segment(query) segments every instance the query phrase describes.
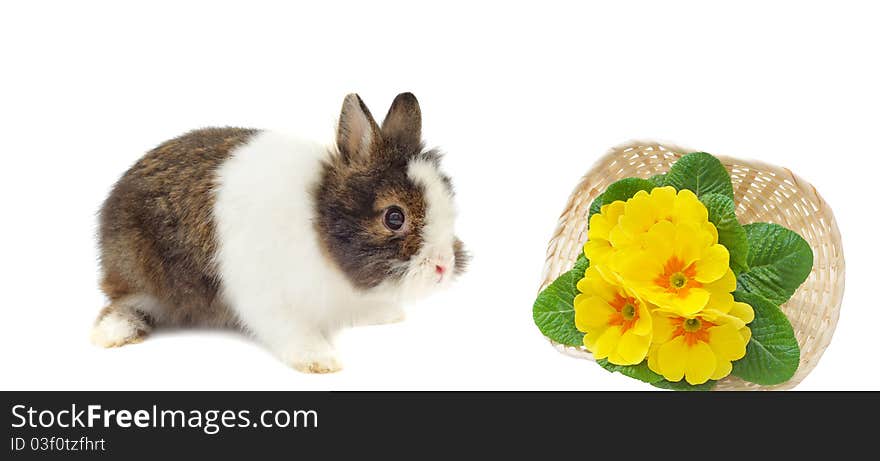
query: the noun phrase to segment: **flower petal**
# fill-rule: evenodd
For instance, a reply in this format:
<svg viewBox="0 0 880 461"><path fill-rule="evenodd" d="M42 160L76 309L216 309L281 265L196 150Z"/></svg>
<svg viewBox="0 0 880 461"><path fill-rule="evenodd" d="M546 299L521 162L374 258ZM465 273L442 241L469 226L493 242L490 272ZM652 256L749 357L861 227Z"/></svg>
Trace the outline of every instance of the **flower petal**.
<svg viewBox="0 0 880 461"><path fill-rule="evenodd" d="M686 267L699 259L705 248L705 242L707 238L695 224L688 222L684 222L675 226L675 232L673 241L674 254Z"/></svg>
<svg viewBox="0 0 880 461"><path fill-rule="evenodd" d="M576 300L574 307L575 313L575 325L578 330L584 332L588 332L597 328L607 326L609 319L616 311L604 300L597 296L585 296L579 300Z"/></svg>
<svg viewBox="0 0 880 461"><path fill-rule="evenodd" d="M613 326L606 329L597 339L594 345L594 349L591 351L597 360L605 358L615 349L621 337L621 328L618 326Z"/></svg>
<svg viewBox="0 0 880 461"><path fill-rule="evenodd" d="M602 207L602 214L606 215L608 219L613 225L617 225L620 217L624 214L625 210L625 201L617 200L609 204Z"/></svg>
<svg viewBox="0 0 880 461"><path fill-rule="evenodd" d="M731 292L736 289L736 278L732 271L728 269L726 273L718 280L704 285L705 289L710 292L710 298L705 309L713 309L725 314L729 312L734 302Z"/></svg>
<svg viewBox="0 0 880 461"><path fill-rule="evenodd" d="M635 245L636 241L633 235L621 226L615 226L611 231L609 237L610 244L613 248L618 250L633 246Z"/></svg>
<svg viewBox="0 0 880 461"><path fill-rule="evenodd" d="M709 222L705 222L702 227L706 234L706 245L713 245L718 243L718 232L716 227L713 223Z"/></svg>
<svg viewBox="0 0 880 461"><path fill-rule="evenodd" d="M651 190L650 197L655 209L670 215L674 212L677 193L674 187L668 186L658 187ZM669 219L671 216L662 216L662 215L657 218L664 219Z"/></svg>
<svg viewBox="0 0 880 461"><path fill-rule="evenodd" d="M586 269L583 279L578 282L577 289L583 293L598 296L608 302L612 301L618 296L619 288L609 283L601 274L597 266L591 266Z"/></svg>
<svg viewBox="0 0 880 461"><path fill-rule="evenodd" d="M688 221L693 222L705 222L708 218L708 212L706 208L692 191L685 189L678 192L674 205L675 209L674 211L679 223L680 222Z"/></svg>
<svg viewBox="0 0 880 461"><path fill-rule="evenodd" d="M585 333L583 339L583 343L587 350L591 351L595 350L595 345L596 341L604 332L606 328L599 328L592 331Z"/></svg>
<svg viewBox="0 0 880 461"><path fill-rule="evenodd" d="M582 294L590 291L589 282L585 277L579 280L576 284L576 289L577 287L578 292Z"/></svg>
<svg viewBox="0 0 880 461"><path fill-rule="evenodd" d="M746 352L746 344L738 330L731 325L727 324L716 326L708 329L709 339L709 345L715 354L725 359L732 361L742 358Z"/></svg>
<svg viewBox="0 0 880 461"><path fill-rule="evenodd" d="M714 292L710 291L710 297L705 307L705 308L717 311L720 313L724 314L728 313L732 306L734 301L733 295L731 293L719 292Z"/></svg>
<svg viewBox="0 0 880 461"><path fill-rule="evenodd" d="M660 221L651 227L645 236L645 250L649 256L663 264L673 256L676 227L670 221Z"/></svg>
<svg viewBox="0 0 880 461"><path fill-rule="evenodd" d="M642 362L647 354L651 340L650 336L637 335L631 329L622 335L616 349L616 353L612 353L609 357L609 362L619 365L634 365Z"/></svg>
<svg viewBox="0 0 880 461"><path fill-rule="evenodd" d="M703 319L717 325L723 324L732 326L733 328L737 330L745 326L745 323L740 318L726 314L714 309L706 308L698 314Z"/></svg>
<svg viewBox="0 0 880 461"><path fill-rule="evenodd" d="M609 221L608 217L601 213L597 213L592 216L589 221L588 236L588 240L608 240L611 230L616 224Z"/></svg>
<svg viewBox="0 0 880 461"><path fill-rule="evenodd" d="M732 316L736 317L740 319L745 323L751 323L755 317L753 308L749 304L741 302L734 302L728 314Z"/></svg>
<svg viewBox="0 0 880 461"><path fill-rule="evenodd" d="M730 374L732 370L732 363L728 360L722 358L716 354L716 358L717 360L715 370L711 375L711 379L716 380L722 379Z"/></svg>
<svg viewBox="0 0 880 461"><path fill-rule="evenodd" d="M658 310L655 310L652 315L652 333L653 337L652 340L654 344L662 344L672 339L673 332L675 331L675 326L671 317L663 312Z"/></svg>
<svg viewBox="0 0 880 461"><path fill-rule="evenodd" d="M679 336L659 347L656 363L658 369L654 371L661 374L668 380L674 382L680 381L684 375L687 362L687 358L688 348L682 336Z"/></svg>
<svg viewBox="0 0 880 461"><path fill-rule="evenodd" d="M584 246L584 254L591 262L591 264L600 264L609 258L613 251L611 244L609 241L601 239L596 239L592 240L588 240Z"/></svg>
<svg viewBox="0 0 880 461"><path fill-rule="evenodd" d="M735 290L737 284L736 277L732 270L727 268L724 274L720 278L713 282L707 285L707 289L710 289L710 291L716 291L729 293Z"/></svg>
<svg viewBox="0 0 880 461"><path fill-rule="evenodd" d="M739 330L740 335L744 338L743 339L745 344L747 345L752 337L750 328L746 327L744 327Z"/></svg>
<svg viewBox="0 0 880 461"><path fill-rule="evenodd" d="M729 269L729 252L723 245L717 244L709 247L704 250L701 255L695 266L696 272L695 279L702 283L708 283L713 282L721 278Z"/></svg>
<svg viewBox="0 0 880 461"><path fill-rule="evenodd" d="M647 356L648 360L648 366L650 370L654 372L662 375L660 368L658 364L658 353L660 346L653 344L649 347L649 351Z"/></svg>
<svg viewBox="0 0 880 461"><path fill-rule="evenodd" d="M709 292L702 288L689 288L686 297L681 297L677 294L668 293L664 293L659 302L655 302L658 306L671 309L683 316L689 317L701 311L706 305L710 297Z"/></svg>
<svg viewBox="0 0 880 461"><path fill-rule="evenodd" d="M619 273L612 269L611 264L609 263L604 265L592 266L596 268L596 272L600 274L601 278L609 285L615 287L619 287L622 283L622 279Z"/></svg>
<svg viewBox="0 0 880 461"><path fill-rule="evenodd" d="M712 375L715 370L717 362L715 355L709 345L702 341L698 341L691 346L687 356L687 362L685 372L685 379L689 384L696 385L705 383Z"/></svg>
<svg viewBox="0 0 880 461"><path fill-rule="evenodd" d="M619 219L618 224L631 234L639 234L647 231L654 222L654 211L647 192L639 191L636 195L627 201L624 213Z"/></svg>
<svg viewBox="0 0 880 461"><path fill-rule="evenodd" d="M639 301L637 306L638 312L638 316L631 329L634 334L642 336L651 335L652 327L653 322L651 313L646 303L642 301Z"/></svg>
<svg viewBox="0 0 880 461"><path fill-rule="evenodd" d="M663 260L651 257L647 257L647 253L640 251L627 251L616 255L613 262L613 266L623 279L632 284L638 285L641 284L645 285L652 284L654 280L663 272Z"/></svg>

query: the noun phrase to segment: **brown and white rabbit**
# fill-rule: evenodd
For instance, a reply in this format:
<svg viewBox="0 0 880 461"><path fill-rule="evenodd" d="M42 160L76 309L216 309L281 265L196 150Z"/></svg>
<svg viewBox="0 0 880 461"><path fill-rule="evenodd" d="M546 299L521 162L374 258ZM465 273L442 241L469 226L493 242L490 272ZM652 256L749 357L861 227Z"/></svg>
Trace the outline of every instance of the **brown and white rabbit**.
<svg viewBox="0 0 880 461"><path fill-rule="evenodd" d="M145 155L118 181L101 209L99 236L103 274L102 289L111 301L98 317L92 333L93 342L106 348L141 341L155 325L193 324L241 327L262 342L284 362L303 372L333 372L342 368L331 340L345 326L393 322L403 319L401 304L427 292L445 286L464 269L467 258L453 231L455 212L451 180L439 170L440 155L423 147L419 103L410 92L397 95L380 129L358 94L347 95L342 106L335 146L330 148L270 131L235 128L208 128L194 131L164 143Z"/></svg>

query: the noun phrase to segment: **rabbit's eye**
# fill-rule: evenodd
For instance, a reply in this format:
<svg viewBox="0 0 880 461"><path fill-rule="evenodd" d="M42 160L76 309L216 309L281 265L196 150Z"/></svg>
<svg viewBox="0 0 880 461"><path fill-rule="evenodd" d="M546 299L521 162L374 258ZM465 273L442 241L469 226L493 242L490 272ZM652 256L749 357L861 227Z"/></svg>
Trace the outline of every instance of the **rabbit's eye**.
<svg viewBox="0 0 880 461"><path fill-rule="evenodd" d="M398 231L403 228L405 221L405 216L403 210L397 206L391 206L385 210L383 220L386 227L393 231Z"/></svg>

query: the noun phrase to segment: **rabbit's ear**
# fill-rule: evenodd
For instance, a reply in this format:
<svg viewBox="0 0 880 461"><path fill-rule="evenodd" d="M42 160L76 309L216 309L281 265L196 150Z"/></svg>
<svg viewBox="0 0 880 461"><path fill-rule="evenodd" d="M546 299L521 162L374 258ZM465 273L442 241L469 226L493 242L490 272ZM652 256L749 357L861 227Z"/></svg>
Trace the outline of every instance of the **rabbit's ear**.
<svg viewBox="0 0 880 461"><path fill-rule="evenodd" d="M392 144L401 147L416 148L421 145L421 113L418 101L412 93L406 92L398 95L394 100L382 124L382 133L385 139Z"/></svg>
<svg viewBox="0 0 880 461"><path fill-rule="evenodd" d="M344 100L337 128L337 146L340 153L346 161L369 158L375 146L380 140L380 130L365 104L357 94L352 93L346 96Z"/></svg>

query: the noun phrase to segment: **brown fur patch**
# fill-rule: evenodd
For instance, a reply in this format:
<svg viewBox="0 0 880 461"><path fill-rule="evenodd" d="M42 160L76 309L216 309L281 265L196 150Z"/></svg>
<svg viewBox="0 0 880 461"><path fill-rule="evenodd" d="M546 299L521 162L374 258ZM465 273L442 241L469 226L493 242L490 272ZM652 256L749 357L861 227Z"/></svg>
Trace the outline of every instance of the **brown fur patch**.
<svg viewBox="0 0 880 461"><path fill-rule="evenodd" d="M403 274L402 266L422 245L421 229L425 219L425 204L422 191L406 177L406 167L409 156L388 154L389 147L379 142L380 155L375 153L368 158L353 162L348 158L337 156L327 163L321 180L313 193L316 200L316 230L321 239L323 249L348 277L353 284L361 288L373 288L388 279L395 279ZM404 209L406 223L404 232L394 232L384 225L383 218L385 209L393 204Z"/></svg>
<svg viewBox="0 0 880 461"><path fill-rule="evenodd" d="M418 191L414 191L410 188L395 188L391 187L377 192L377 197L375 210L377 214L371 225L376 235L384 236L384 238L400 238L403 242L399 254L400 260L407 260L418 252L422 244L421 230L425 223L426 206L422 196ZM398 206L403 210L405 218L405 225L401 232L396 232L388 229L384 222L384 211L391 206Z"/></svg>
<svg viewBox="0 0 880 461"><path fill-rule="evenodd" d="M162 144L145 155L118 181L100 211L99 239L103 272L102 290L113 301L128 295L147 294L157 299L166 311L166 319L174 323L234 324L234 316L218 297L219 279L213 258L216 247L213 216L214 194L216 171L233 149L248 141L258 131L239 128L208 128L193 131Z"/></svg>

